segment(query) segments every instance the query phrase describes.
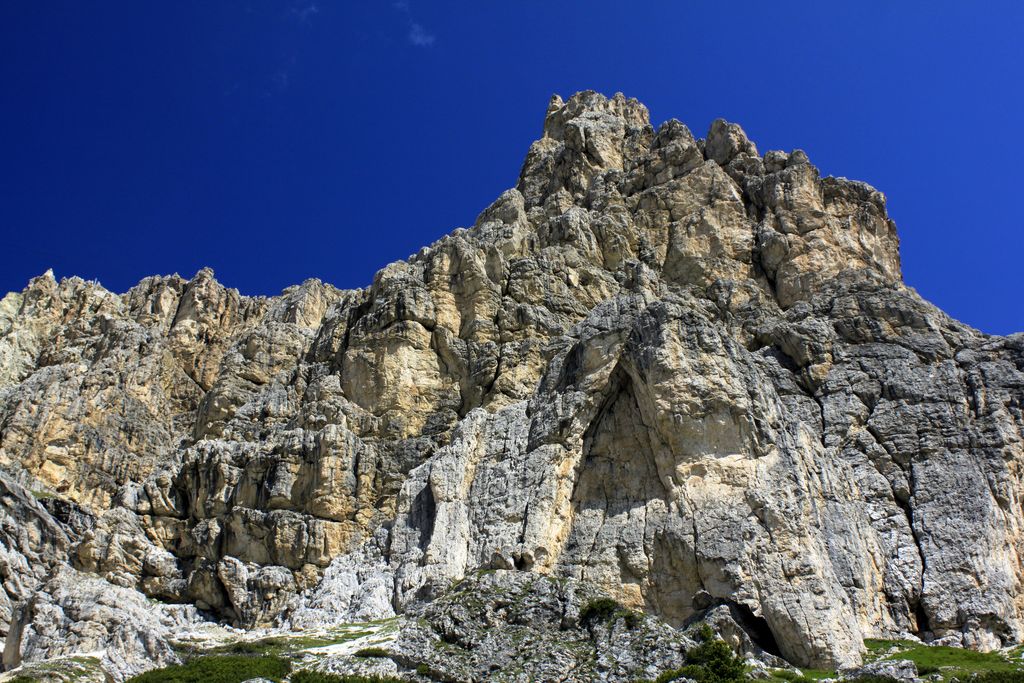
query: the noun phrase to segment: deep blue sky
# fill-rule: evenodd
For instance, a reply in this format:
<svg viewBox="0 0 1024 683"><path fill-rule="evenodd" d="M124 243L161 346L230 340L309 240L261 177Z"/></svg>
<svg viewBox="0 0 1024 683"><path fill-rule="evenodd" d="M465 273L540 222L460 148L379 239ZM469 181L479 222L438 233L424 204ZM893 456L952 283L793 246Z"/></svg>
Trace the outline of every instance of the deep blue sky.
<svg viewBox="0 0 1024 683"><path fill-rule="evenodd" d="M528 144L539 135L548 97L589 88L637 97L649 105L654 123L678 117L701 137L716 116L741 123L761 150L803 148L824 173L865 180L885 192L901 234L905 280L947 312L990 333L1024 331L1021 281L1024 246L1024 39L1024 2L793 2L431 1L173 2L8 0L0 4L0 234L4 248L0 291L21 289L29 278L52 266L58 276L80 275L122 292L147 274L178 272L187 276L209 264L224 283L247 293L273 293L313 276L346 288L367 285L376 270L459 226L465 226L504 189L513 185Z"/></svg>

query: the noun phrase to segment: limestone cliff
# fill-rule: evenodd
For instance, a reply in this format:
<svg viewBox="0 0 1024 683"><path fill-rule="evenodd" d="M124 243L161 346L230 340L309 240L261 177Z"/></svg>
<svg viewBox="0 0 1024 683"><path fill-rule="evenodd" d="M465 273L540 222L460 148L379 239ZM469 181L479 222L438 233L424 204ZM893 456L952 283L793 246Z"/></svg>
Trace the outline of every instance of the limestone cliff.
<svg viewBox="0 0 1024 683"><path fill-rule="evenodd" d="M858 663L864 638L911 633L946 643L989 649L1024 637L1022 467L1024 463L1024 336L990 337L947 317L901 282L897 235L882 194L864 183L820 175L802 151L758 153L739 126L717 120L702 140L675 119L654 128L640 102L586 92L548 106L542 137L529 148L518 182L465 228L380 271L366 290L342 291L313 280L270 298L240 296L203 270L192 279L153 276L121 296L90 282L44 275L0 301L0 463L4 471L0 613L11 626L11 662L31 650L19 634L32 631L31 610L14 611L65 564L163 601L187 603L240 626L304 623L310 613L376 614L412 609L477 569L512 569L583 580L675 626L722 604L769 634L781 654L794 663L833 666Z"/></svg>

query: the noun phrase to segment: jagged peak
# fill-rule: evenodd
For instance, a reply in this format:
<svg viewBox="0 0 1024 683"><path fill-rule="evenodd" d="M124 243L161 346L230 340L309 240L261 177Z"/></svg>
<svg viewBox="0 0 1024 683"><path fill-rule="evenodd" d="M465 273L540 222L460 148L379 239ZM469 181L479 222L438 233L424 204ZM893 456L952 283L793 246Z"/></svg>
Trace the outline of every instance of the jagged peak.
<svg viewBox="0 0 1024 683"><path fill-rule="evenodd" d="M56 286L57 282L52 268L48 268L44 273L30 279L27 286L28 289L49 288Z"/></svg>
<svg viewBox="0 0 1024 683"><path fill-rule="evenodd" d="M191 278L190 283L195 282L211 281L216 282L215 270L208 266L204 266Z"/></svg>
<svg viewBox="0 0 1024 683"><path fill-rule="evenodd" d="M626 127L641 128L650 125L649 113L645 105L634 98L628 98L620 92L614 94L611 98L593 90L579 91L565 101L558 95L553 95L549 102L544 129L545 136L559 139L563 137L565 124L575 119L619 119Z"/></svg>
<svg viewBox="0 0 1024 683"><path fill-rule="evenodd" d="M728 122L720 117L712 123L705 139L705 156L722 166L726 165L738 155L745 154L757 157L758 153L756 146L748 137L740 125Z"/></svg>

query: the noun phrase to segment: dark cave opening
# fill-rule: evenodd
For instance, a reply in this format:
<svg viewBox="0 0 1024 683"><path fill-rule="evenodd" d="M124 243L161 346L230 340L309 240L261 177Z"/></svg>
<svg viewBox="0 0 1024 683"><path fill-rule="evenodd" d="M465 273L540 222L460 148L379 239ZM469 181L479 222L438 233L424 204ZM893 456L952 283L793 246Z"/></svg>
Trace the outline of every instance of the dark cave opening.
<svg viewBox="0 0 1024 683"><path fill-rule="evenodd" d="M931 631L929 620L920 598L912 604L917 628L915 635L923 639L924 634Z"/></svg>
<svg viewBox="0 0 1024 683"><path fill-rule="evenodd" d="M752 610L746 605L733 602L728 603L732 617L743 629L755 644L767 653L781 657L781 651L767 620L754 614Z"/></svg>

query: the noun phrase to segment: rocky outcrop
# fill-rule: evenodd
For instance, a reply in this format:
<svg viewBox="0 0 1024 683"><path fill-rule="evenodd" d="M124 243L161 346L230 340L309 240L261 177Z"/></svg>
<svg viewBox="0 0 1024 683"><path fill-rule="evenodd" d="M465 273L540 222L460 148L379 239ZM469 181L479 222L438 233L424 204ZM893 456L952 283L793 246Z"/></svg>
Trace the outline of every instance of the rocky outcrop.
<svg viewBox="0 0 1024 683"><path fill-rule="evenodd" d="M394 587L394 573L387 564L380 547L375 543L368 543L358 551L338 557L327 567L317 585L294 598L280 618L278 625L294 630L302 631L327 627L340 623L379 621L396 615L393 605ZM376 540L386 543L386 533L381 533Z"/></svg>
<svg viewBox="0 0 1024 683"><path fill-rule="evenodd" d="M918 680L918 671L917 666L913 661L904 659L884 660L871 663L853 670L841 671L841 677L846 680L855 680L865 678L876 679L880 677L885 679L909 683Z"/></svg>
<svg viewBox="0 0 1024 683"><path fill-rule="evenodd" d="M63 524L27 489L0 472L0 579L3 589L0 593L0 626L6 634L17 604L31 598L50 572L68 561L71 547L75 539L74 530L70 524Z"/></svg>
<svg viewBox="0 0 1024 683"><path fill-rule="evenodd" d="M86 653L99 657L102 668L110 677L119 682L148 669L178 662L179 658L172 646L174 636L182 637L200 621L194 607L153 604L139 592L114 586L102 580L65 567L58 570L48 583L20 608L10 628L3 653L4 667L10 669L27 662Z"/></svg>
<svg viewBox="0 0 1024 683"><path fill-rule="evenodd" d="M990 649L1023 636L1021 465L1024 460L1024 336L991 337L950 319L901 282L897 236L882 194L861 182L821 176L802 151L760 153L738 125L717 120L702 140L674 119L655 129L637 101L587 92L550 102L541 138L530 147L516 187L502 194L475 222L379 272L368 289L345 292L312 280L271 298L241 296L202 271L193 278L151 277L121 296L74 278L58 282L48 273L0 301L0 466L28 486L82 512L43 545L48 566L33 557L34 538L18 546L35 579L3 585L9 602L22 600L64 559L125 589L196 606L237 625L294 624L415 610L478 570L516 570L596 585L627 606L679 626L724 607L745 632L794 663L830 667L860 664L863 639L911 633L943 643ZM19 503L14 518L38 514Z"/></svg>
<svg viewBox="0 0 1024 683"><path fill-rule="evenodd" d="M534 573L499 570L470 575L438 599L417 610L389 649L397 663L429 671L433 680L462 681L494 680L499 681L526 680L565 681L581 680L620 681L653 680L661 673L681 667L685 662L685 652L695 644L692 636L653 619L623 610L589 618L585 611L602 595L572 579L554 580Z"/></svg>

